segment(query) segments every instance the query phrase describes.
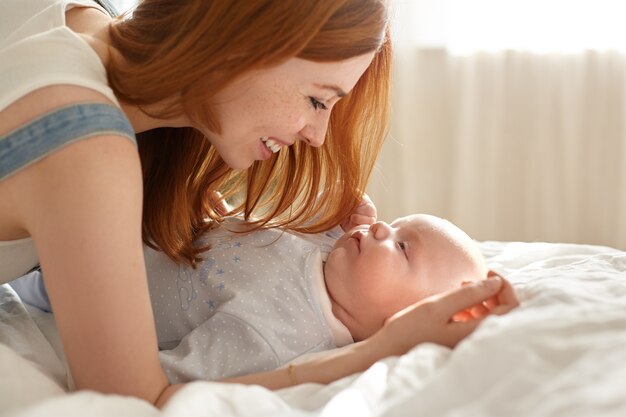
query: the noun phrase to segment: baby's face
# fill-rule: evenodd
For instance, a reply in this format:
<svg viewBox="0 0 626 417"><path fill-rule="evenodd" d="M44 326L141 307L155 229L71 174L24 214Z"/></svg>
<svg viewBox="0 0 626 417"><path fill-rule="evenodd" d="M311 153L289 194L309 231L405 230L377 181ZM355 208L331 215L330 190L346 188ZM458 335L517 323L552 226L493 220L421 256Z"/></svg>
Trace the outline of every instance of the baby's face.
<svg viewBox="0 0 626 417"><path fill-rule="evenodd" d="M364 225L352 229L337 241L324 266L325 279L335 315L349 328L356 340L361 340L373 334L383 325L385 320L397 312L425 298L460 286L463 281L473 281L485 278L487 271L484 261L475 243L467 234L451 223L434 216L420 214L400 218L390 224L378 222L370 226Z"/></svg>

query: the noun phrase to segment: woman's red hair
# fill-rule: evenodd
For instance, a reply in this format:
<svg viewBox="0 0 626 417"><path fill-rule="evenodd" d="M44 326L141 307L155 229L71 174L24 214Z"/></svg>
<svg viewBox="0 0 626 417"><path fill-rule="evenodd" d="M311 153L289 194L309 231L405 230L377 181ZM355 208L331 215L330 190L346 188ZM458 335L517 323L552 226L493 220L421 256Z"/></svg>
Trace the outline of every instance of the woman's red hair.
<svg viewBox="0 0 626 417"><path fill-rule="evenodd" d="M267 161L254 163L248 170L234 171L227 166L202 134L192 128L161 128L137 134L145 182L143 232L146 243L159 248L176 261L194 265L203 249L193 245L195 238L221 217L210 206L206 193L217 189L230 201L237 201L232 214L242 214L255 225L281 226L304 232L318 232L336 226L358 206L386 133L388 124L391 47L388 29L388 7L385 0L142 0L132 14L114 24L111 30L112 43L123 59L112 59L108 68L109 82L119 99L134 105L145 106L176 97L181 97L166 111L155 116L165 118L186 114L212 131L220 133L220 125L212 110L211 97L249 70L271 67L294 57L319 62L335 62L378 50L373 61L351 92L333 107L325 143L321 148L314 148L298 142Z"/></svg>

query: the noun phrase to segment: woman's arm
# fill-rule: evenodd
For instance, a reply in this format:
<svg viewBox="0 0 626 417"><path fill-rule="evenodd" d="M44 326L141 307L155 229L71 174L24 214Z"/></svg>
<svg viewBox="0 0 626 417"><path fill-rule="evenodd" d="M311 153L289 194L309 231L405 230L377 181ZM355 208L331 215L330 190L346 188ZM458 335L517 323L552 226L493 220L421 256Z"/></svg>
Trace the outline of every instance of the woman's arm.
<svg viewBox="0 0 626 417"><path fill-rule="evenodd" d="M156 336L144 266L141 237L142 183L140 164L136 146L125 137L103 136L80 141L50 155L7 180L20 222L35 241L50 299L69 366L76 388L134 396L155 403L168 384L159 362Z"/></svg>
<svg viewBox="0 0 626 417"><path fill-rule="evenodd" d="M469 285L450 292L425 299L390 318L381 330L368 339L292 367L282 368L272 371L227 379L223 382L230 382L261 385L271 389L278 389L301 383L310 382L326 384L351 374L365 370L377 361L386 357L403 354L416 345L425 342L430 342L453 347L474 330L483 318L462 322L456 322L451 319L456 313L483 302L497 295L503 290L507 290L507 299L492 310L492 314L504 314L517 306L517 299L508 293L510 288L502 278L493 278Z"/></svg>

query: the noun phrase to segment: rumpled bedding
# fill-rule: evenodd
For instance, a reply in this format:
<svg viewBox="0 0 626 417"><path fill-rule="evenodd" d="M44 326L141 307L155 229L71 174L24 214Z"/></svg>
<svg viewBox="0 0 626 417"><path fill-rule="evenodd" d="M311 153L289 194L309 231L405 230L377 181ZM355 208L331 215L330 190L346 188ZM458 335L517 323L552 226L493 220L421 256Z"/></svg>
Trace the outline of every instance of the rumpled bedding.
<svg viewBox="0 0 626 417"><path fill-rule="evenodd" d="M22 303L8 285L0 286L0 416L134 416L348 416L626 416L626 252L606 247L586 245L510 242L479 242L490 265L514 284L522 305L506 316L488 318L466 339L453 350L433 344L421 344L404 355L381 360L364 372L344 378L329 385L306 384L273 392L260 387L196 381L178 392L162 411L134 398L85 391L68 393L64 360L52 316Z"/></svg>

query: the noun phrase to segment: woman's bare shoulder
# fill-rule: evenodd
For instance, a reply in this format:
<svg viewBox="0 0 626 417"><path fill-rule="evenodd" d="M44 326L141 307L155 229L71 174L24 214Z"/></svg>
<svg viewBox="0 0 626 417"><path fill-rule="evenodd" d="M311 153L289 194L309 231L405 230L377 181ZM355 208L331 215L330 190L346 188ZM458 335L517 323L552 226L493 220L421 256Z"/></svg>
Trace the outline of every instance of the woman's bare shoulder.
<svg viewBox="0 0 626 417"><path fill-rule="evenodd" d="M92 172L101 158L111 158L112 152L117 162L128 161L124 169L127 174L130 169L139 170L139 162L136 147L126 138L115 139L111 133L103 136L95 136L87 140L83 140L61 148L57 151L0 181L0 241L17 239L28 236L27 227L22 215L27 211L28 199L34 194L41 194L41 192L33 193L34 185L44 180L62 179L64 170L71 169L75 174L79 169L81 163L91 167L89 171L85 166L81 177L89 178L88 172ZM99 93L86 88L68 85L59 85L39 89L23 97L0 112L0 137L41 116L59 108L78 103L97 103L112 104L106 97ZM72 178L72 173L67 173L64 178ZM93 176L95 181L99 178L101 174ZM105 171L110 173L112 168L110 167Z"/></svg>
<svg viewBox="0 0 626 417"><path fill-rule="evenodd" d="M109 99L102 94L96 91L85 87L73 85L53 85L40 88L22 97L4 109L0 111L0 137L10 132L36 118L53 110L74 104L83 103L98 103L113 104Z"/></svg>

